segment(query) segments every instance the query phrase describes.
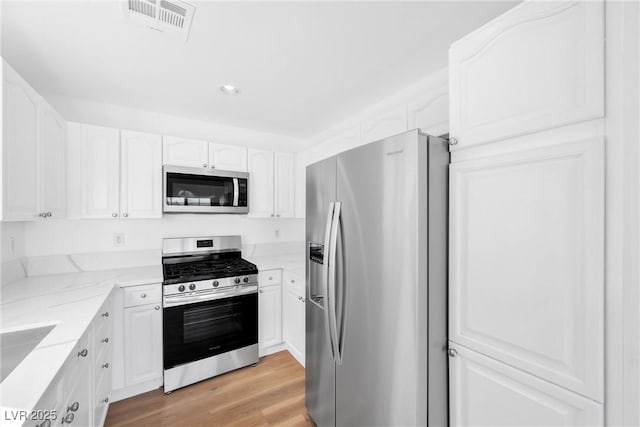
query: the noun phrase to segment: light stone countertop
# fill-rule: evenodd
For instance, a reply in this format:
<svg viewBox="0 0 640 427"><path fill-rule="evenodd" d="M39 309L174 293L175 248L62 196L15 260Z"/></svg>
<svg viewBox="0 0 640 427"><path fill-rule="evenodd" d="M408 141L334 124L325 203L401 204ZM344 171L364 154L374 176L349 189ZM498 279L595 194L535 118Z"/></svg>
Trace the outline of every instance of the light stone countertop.
<svg viewBox="0 0 640 427"><path fill-rule="evenodd" d="M162 269L160 265L108 270L27 277L3 286L0 295L0 332L8 332L48 325L56 325L53 329L5 379L0 385L0 406L3 410L0 417L4 422L6 418L5 408L32 410L36 405L67 359L74 347L86 331L94 317L115 286L122 287L162 282ZM5 425L14 425L10 422Z"/></svg>
<svg viewBox="0 0 640 427"><path fill-rule="evenodd" d="M274 269L283 269L291 272L297 275L303 280L305 277L305 255L298 253L285 253L287 254L269 255L265 255L252 257L248 257L247 260L257 265L259 271Z"/></svg>

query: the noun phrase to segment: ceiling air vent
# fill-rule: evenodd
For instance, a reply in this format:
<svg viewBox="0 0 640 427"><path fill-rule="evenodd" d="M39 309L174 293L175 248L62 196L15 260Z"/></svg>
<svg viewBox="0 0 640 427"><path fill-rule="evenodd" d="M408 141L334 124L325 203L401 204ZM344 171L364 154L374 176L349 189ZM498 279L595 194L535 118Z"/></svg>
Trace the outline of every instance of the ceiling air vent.
<svg viewBox="0 0 640 427"><path fill-rule="evenodd" d="M155 30L169 33L180 34L187 40L195 7L179 0L126 0L122 2L123 8L124 16L132 22L149 27Z"/></svg>

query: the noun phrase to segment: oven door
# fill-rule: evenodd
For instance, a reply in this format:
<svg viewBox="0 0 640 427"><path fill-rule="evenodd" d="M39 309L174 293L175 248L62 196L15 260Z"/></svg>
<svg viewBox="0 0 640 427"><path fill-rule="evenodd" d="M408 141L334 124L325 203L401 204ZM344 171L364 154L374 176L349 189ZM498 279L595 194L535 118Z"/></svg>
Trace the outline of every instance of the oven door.
<svg viewBox="0 0 640 427"><path fill-rule="evenodd" d="M187 363L230 351L258 343L258 292L251 294L164 308L163 314L164 364L165 370Z"/></svg>
<svg viewBox="0 0 640 427"><path fill-rule="evenodd" d="M164 199L163 212L219 213L248 213L249 209L248 202L248 186L249 174L242 172L215 170L166 165L164 166L163 193Z"/></svg>

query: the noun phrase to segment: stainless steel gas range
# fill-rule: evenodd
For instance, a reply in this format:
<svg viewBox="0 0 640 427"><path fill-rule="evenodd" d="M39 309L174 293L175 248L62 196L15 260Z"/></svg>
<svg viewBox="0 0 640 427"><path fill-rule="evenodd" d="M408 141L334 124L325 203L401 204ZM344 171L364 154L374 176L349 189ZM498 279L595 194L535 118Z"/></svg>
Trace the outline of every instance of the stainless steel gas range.
<svg viewBox="0 0 640 427"><path fill-rule="evenodd" d="M241 257L241 236L220 236L214 237L164 239L162 256L164 280L163 284L164 392L168 393L176 389L235 369L258 363L258 296L257 267Z"/></svg>

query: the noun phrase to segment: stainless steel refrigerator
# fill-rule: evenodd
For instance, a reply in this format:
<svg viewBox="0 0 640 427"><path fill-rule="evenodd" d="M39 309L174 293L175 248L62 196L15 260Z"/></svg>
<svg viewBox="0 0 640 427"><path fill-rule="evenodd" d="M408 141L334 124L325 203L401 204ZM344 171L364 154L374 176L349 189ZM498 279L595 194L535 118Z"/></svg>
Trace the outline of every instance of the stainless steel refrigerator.
<svg viewBox="0 0 640 427"><path fill-rule="evenodd" d="M319 426L445 426L447 421L446 297L448 148L444 140L414 130L344 152L306 167L306 231L307 251L306 284L306 407L311 418Z"/></svg>

